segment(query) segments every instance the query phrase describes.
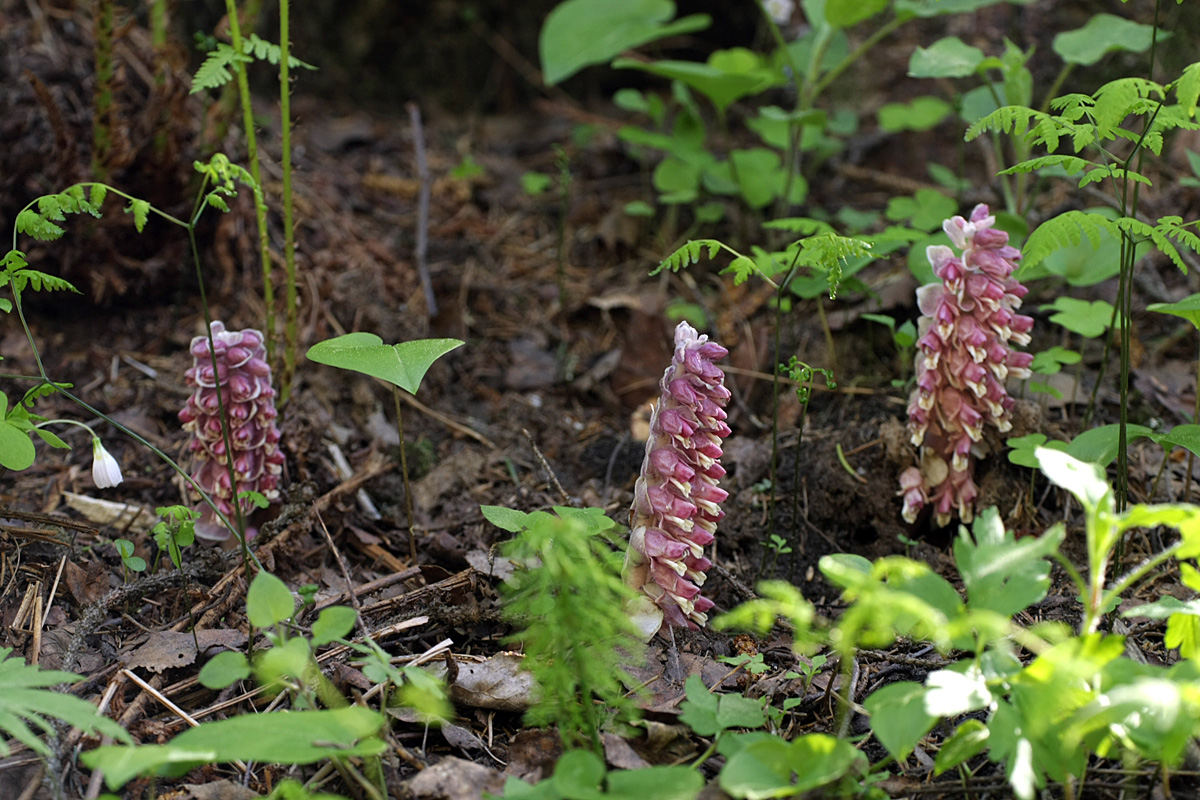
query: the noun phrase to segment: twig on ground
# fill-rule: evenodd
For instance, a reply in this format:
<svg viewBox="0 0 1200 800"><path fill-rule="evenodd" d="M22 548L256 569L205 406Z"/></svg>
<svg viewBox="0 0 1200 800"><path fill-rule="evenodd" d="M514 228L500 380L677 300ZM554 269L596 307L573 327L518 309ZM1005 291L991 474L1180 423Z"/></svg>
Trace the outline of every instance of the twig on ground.
<svg viewBox="0 0 1200 800"><path fill-rule="evenodd" d="M412 125L414 149L418 174L420 181L415 253L418 272L426 303L429 318L436 316L438 312L437 302L432 287L427 261L430 196L431 192L431 180L426 155L420 110L416 102L410 102L406 104Z"/></svg>
<svg viewBox="0 0 1200 800"><path fill-rule="evenodd" d="M570 497L563 488L556 475L534 440L528 429L523 428L522 433L526 438L534 452L535 456L546 473L553 486L554 486L565 504L570 505Z"/></svg>

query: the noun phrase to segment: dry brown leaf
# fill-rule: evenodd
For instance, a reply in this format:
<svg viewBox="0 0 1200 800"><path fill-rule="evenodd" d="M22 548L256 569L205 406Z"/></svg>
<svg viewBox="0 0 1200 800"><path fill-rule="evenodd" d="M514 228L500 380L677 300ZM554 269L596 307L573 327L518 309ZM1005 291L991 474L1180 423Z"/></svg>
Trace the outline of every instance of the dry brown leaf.
<svg viewBox="0 0 1200 800"><path fill-rule="evenodd" d="M412 797L418 800L474 800L483 797L484 792L498 796L503 790L504 776L495 769L454 757L448 757L419 773L406 784Z"/></svg>
<svg viewBox="0 0 1200 800"><path fill-rule="evenodd" d="M521 669L524 657L511 653L502 653L479 663L459 662L457 681L451 687L451 695L454 702L468 706L505 711L524 711L531 705L535 684L531 675Z"/></svg>
<svg viewBox="0 0 1200 800"><path fill-rule="evenodd" d="M233 629L199 630L194 638L190 632L154 631L145 643L127 655L125 665L130 668L142 667L152 672L161 673L166 669L187 666L196 661L198 640L200 653L216 645L230 650L241 646L245 641L245 634Z"/></svg>

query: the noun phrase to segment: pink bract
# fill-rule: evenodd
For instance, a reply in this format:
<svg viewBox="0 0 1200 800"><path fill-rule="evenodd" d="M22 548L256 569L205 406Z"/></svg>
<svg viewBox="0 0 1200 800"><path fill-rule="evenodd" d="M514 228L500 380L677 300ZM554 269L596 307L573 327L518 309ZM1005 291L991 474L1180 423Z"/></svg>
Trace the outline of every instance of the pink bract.
<svg viewBox="0 0 1200 800"><path fill-rule="evenodd" d="M271 369L267 363L262 333L256 330L227 331L221 322L212 322L213 348L206 336L195 337L189 346L194 365L185 373L186 383L195 390L179 414L182 427L193 435L188 446L194 457L193 479L210 495L223 514L232 521L235 514L233 503L237 493L255 490L270 500L276 499L284 457L278 446L280 435L276 423L275 392L271 385ZM226 540L231 533L206 505L196 526L196 536L211 540ZM229 461L219 413L219 405L223 405L229 421L229 436L236 487L232 485L227 465ZM251 506L243 500L242 511L247 514ZM216 357L216 373L213 368L213 351Z"/></svg>
<svg viewBox="0 0 1200 800"><path fill-rule="evenodd" d="M663 624L695 628L705 623L713 603L699 593L712 562L703 555L705 546L713 542L717 523L724 515L719 506L728 494L717 485L724 472L719 462L722 439L730 434L723 408L731 395L723 385L724 373L714 362L727 355L727 350L699 333L684 321L676 327L674 356L661 381L662 396L653 413L641 472L635 487L625 572L626 582L641 594L643 605L652 604L656 611L642 617L651 621L642 626L647 639Z"/></svg>
<svg viewBox="0 0 1200 800"><path fill-rule="evenodd" d="M940 282L921 287L917 293L920 310L916 384L908 409L911 442L920 449L919 464L906 470L900 478L904 518L912 523L923 506L932 502L938 525L948 524L955 511L963 522L971 522L977 490L974 480L974 459L981 451L980 443L986 426L1005 432L1011 429L1010 411L1014 402L1005 389L1007 378L1028 378L1032 355L1011 350L1010 343L1028 345L1033 318L1015 313L1028 290L1011 276L1022 254L1008 243L1008 234L994 228L995 219L983 203L974 208L969 220L957 216L945 221L943 228L962 256L945 246L930 246L926 253Z"/></svg>

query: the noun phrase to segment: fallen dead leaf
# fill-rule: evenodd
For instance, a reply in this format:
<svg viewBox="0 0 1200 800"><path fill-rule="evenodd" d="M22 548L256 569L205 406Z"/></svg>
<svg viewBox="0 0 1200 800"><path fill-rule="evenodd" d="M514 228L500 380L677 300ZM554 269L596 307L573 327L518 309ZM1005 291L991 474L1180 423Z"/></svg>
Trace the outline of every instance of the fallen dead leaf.
<svg viewBox="0 0 1200 800"><path fill-rule="evenodd" d="M142 667L152 672L161 673L166 669L187 666L196 661L198 640L200 653L216 645L226 649L237 648L245 642L245 634L233 629L199 630L194 637L190 632L154 631L145 643L128 654L124 664L130 668Z"/></svg>
<svg viewBox="0 0 1200 800"><path fill-rule="evenodd" d="M447 757L418 774L406 783L410 795L418 800L472 800L483 797L484 793L499 795L503 790L504 776L495 769L454 757Z"/></svg>
<svg viewBox="0 0 1200 800"><path fill-rule="evenodd" d="M457 680L451 687L451 695L454 702L467 706L506 711L524 711L531 705L535 682L529 673L521 669L524 657L511 653L502 653L479 663L459 662Z"/></svg>

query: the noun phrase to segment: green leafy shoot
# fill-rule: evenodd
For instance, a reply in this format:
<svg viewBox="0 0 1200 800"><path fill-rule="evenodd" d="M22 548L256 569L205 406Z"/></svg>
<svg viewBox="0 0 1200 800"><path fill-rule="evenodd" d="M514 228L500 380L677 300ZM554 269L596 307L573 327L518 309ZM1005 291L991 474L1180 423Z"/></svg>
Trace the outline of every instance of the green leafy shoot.
<svg viewBox="0 0 1200 800"><path fill-rule="evenodd" d="M243 43L243 54L237 54L233 47L225 43L217 43L215 48L210 51L192 79L192 86L190 93L194 94L204 90L219 88L234 78L229 69L237 62L249 63L256 59L278 65L281 58L281 46L265 41L255 34L251 34ZM290 67L315 70L318 68L289 55L288 63Z"/></svg>
<svg viewBox="0 0 1200 800"><path fill-rule="evenodd" d="M503 548L505 556L526 567L518 569L504 588L504 615L517 628L507 641L524 646L525 664L539 685L539 699L526 715L532 725L556 724L565 742L590 744L599 753L601 725L611 713L624 720L632 717L637 709L623 687L624 665L639 656L642 648L625 606L635 593L621 579L622 554L614 551L601 534L616 525L598 509L555 508L555 513L532 511L523 530Z"/></svg>
<svg viewBox="0 0 1200 800"><path fill-rule="evenodd" d="M171 561L178 570L182 565L182 548L193 545L195 538L195 523L200 517L199 513L185 506L175 505L156 508L156 514L162 519L153 526L150 532L160 552L167 553Z"/></svg>
<svg viewBox="0 0 1200 800"><path fill-rule="evenodd" d="M82 676L62 671L42 670L11 656L12 648L0 648L0 733L23 744L43 757L51 754L49 748L30 727L31 725L45 732L52 732L51 719L58 719L88 734L106 734L121 742L132 742L130 735L117 723L100 715L92 704L70 694L54 691L50 687L83 680ZM12 752L8 742L0 738L0 757L7 757Z"/></svg>

